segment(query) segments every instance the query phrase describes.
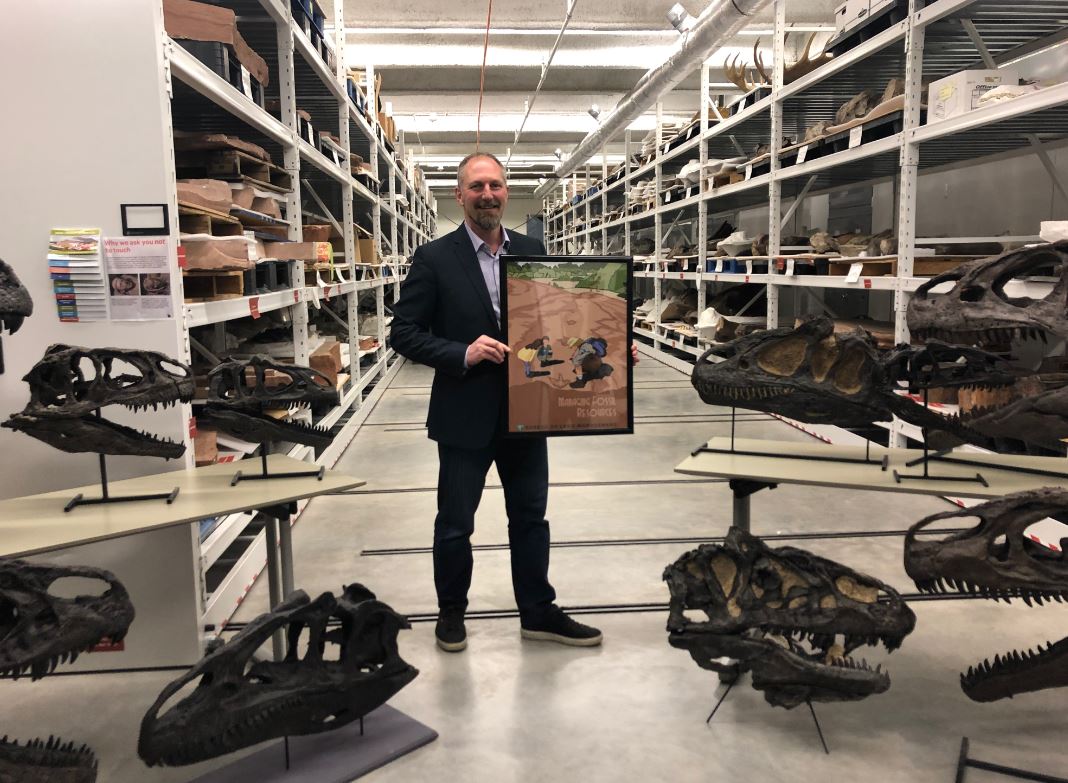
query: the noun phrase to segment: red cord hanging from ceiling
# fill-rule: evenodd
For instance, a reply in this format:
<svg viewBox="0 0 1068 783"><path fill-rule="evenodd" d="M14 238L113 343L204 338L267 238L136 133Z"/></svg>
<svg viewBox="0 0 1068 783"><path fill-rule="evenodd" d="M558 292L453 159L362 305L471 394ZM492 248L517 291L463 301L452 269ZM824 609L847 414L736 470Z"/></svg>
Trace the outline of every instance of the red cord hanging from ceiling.
<svg viewBox="0 0 1068 783"><path fill-rule="evenodd" d="M485 72L489 38L489 34L491 21L493 0L488 0L488 6L487 19L484 40L484 44L483 59L480 74L480 81L478 111L476 122L476 153L480 149L480 124L484 90Z"/></svg>

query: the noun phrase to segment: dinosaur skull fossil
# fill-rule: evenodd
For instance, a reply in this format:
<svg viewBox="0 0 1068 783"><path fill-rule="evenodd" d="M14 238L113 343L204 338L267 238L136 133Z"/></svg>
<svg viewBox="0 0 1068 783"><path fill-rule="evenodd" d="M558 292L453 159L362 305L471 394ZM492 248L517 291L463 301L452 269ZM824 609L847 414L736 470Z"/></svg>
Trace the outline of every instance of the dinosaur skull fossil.
<svg viewBox="0 0 1068 783"><path fill-rule="evenodd" d="M0 330L6 329L13 335L22 325L24 319L33 313L33 303L27 290L19 280L13 269L0 259Z"/></svg>
<svg viewBox="0 0 1068 783"><path fill-rule="evenodd" d="M107 348L88 349L57 344L49 347L44 356L23 378L30 386L31 399L24 410L11 416L2 426L23 432L63 451L176 458L184 454L184 445L108 421L100 416L101 408L118 404L133 410L155 409L191 401L194 389L193 377L189 368L158 352Z"/></svg>
<svg viewBox="0 0 1068 783"><path fill-rule="evenodd" d="M951 342L986 345L1009 342L1013 337L1068 338L1068 240L1009 252L995 257L965 263L924 283L910 300L907 312L908 327L916 338L937 337ZM1058 278L1051 292L1042 299L1008 296L1004 287L1013 279L1035 274L1048 269ZM946 282L954 282L953 289L943 295L932 295L932 289Z"/></svg>
<svg viewBox="0 0 1068 783"><path fill-rule="evenodd" d="M256 356L246 362L231 360L218 365L209 375L209 403L199 414L199 420L208 427L214 427L241 439L253 442L284 441L323 448L331 442L330 430L294 421L282 421L263 414L265 410L292 407L310 407L317 404L339 404L338 393L325 375L311 368L278 363L264 356Z"/></svg>
<svg viewBox="0 0 1068 783"><path fill-rule="evenodd" d="M844 426L859 426L891 418L891 412L880 389L885 383L884 373L872 344L860 334L834 335L832 322L826 318L817 318L804 323L796 329L784 328L766 331L742 337L722 346L714 346L701 357L692 376L692 382L704 402L714 405L738 406L779 413L809 423L832 422ZM717 364L707 361L711 355L722 359Z"/></svg>
<svg viewBox="0 0 1068 783"><path fill-rule="evenodd" d="M34 681L53 671L59 663L75 660L81 652L91 648L106 638L118 642L125 637L135 613L124 586L109 571L88 567L53 566L12 559L0 559L0 675L18 676L28 673ZM71 598L60 597L51 593L50 588L58 580L72 577L98 580L107 583L106 591L96 596L87 594Z"/></svg>
<svg viewBox="0 0 1068 783"><path fill-rule="evenodd" d="M915 616L894 590L883 583L837 563L791 547L770 548L758 538L732 526L722 545L704 545L683 555L663 572L671 593L668 626L670 645L687 650L700 667L725 673L732 667L716 660L728 656L752 672L754 688L763 691L769 704L791 708L808 701L854 701L889 689L889 674L849 656L860 647L882 642L889 652L897 649L915 625ZM703 612L704 619L691 619L690 613Z"/></svg>
<svg viewBox="0 0 1068 783"><path fill-rule="evenodd" d="M1013 494L963 510L938 513L916 523L907 532L904 553L905 569L921 591L929 593L959 592L1007 602L1018 597L1029 605L1068 598L1068 560L1062 547L1060 553L1035 543L1024 535L1027 528L1048 516L1068 514L1068 491L1057 488L1045 488ZM992 701L1032 691L1068 686L1068 638L1025 653L1015 651L995 656L993 663L985 660L961 676L961 686L967 696L976 701ZM946 520L978 517L979 525L937 540L919 537L927 527Z"/></svg>
<svg viewBox="0 0 1068 783"><path fill-rule="evenodd" d="M974 409L961 416L961 424L969 429L992 438L1006 439L1039 446L1063 456L1068 438L1068 386L1059 386L1042 392L1036 395L1024 397L999 408L989 409Z"/></svg>
<svg viewBox="0 0 1068 783"><path fill-rule="evenodd" d="M698 360L691 381L705 403L776 413L803 422L833 424L844 427L862 427L897 416L920 427L947 432L980 445L987 445L987 439L964 426L957 417L944 417L896 393L900 383L921 375L927 378L926 387L935 386L940 378L945 385L985 387L1010 383L1012 379L1008 372L990 370L994 357L977 350L970 352L943 345L937 356L931 351L900 347L885 357L880 355L868 337L860 330L844 335L835 335L832 322L824 316L808 320L795 329L783 328L748 335L721 346L713 346ZM937 359L952 356L944 368ZM714 355L720 362L708 361Z"/></svg>
<svg viewBox="0 0 1068 783"><path fill-rule="evenodd" d="M147 765L183 765L223 755L272 738L319 733L344 726L379 707L419 674L398 655L397 634L410 624L361 585L352 584L337 598L326 592L313 601L302 591L294 592L274 610L255 619L229 642L205 657L186 674L166 687L142 720L138 752ZM288 627L288 648L284 661L256 663L251 657L275 632ZM161 708L181 690L198 680L195 690L161 715ZM304 655L298 647L307 630ZM327 628L332 619L337 627Z"/></svg>
<svg viewBox="0 0 1068 783"><path fill-rule="evenodd" d="M46 741L35 739L23 744L4 736L0 741L0 781L7 783L95 783L97 776L97 761L91 749L86 744L76 748L73 742L63 743L57 738L51 737Z"/></svg>

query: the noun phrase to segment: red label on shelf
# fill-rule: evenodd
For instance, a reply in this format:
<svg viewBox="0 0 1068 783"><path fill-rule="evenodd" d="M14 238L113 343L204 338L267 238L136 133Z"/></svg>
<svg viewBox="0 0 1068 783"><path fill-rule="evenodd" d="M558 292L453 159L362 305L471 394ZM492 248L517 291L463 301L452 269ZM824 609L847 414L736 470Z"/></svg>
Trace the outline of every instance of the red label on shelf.
<svg viewBox="0 0 1068 783"><path fill-rule="evenodd" d="M190 439L195 438L198 432L197 427L197 422L195 416L189 418L188 425L188 430Z"/></svg>
<svg viewBox="0 0 1068 783"><path fill-rule="evenodd" d="M871 279L867 278L865 278L863 282L864 286L864 288L869 289L872 287L872 283Z"/></svg>
<svg viewBox="0 0 1068 783"><path fill-rule="evenodd" d="M185 247L178 246L177 251L177 257L178 267L181 269L186 269L188 265L186 257Z"/></svg>
<svg viewBox="0 0 1068 783"><path fill-rule="evenodd" d="M685 278L685 274L684 272L680 272L679 274L679 278L680 280L684 280Z"/></svg>
<svg viewBox="0 0 1068 783"><path fill-rule="evenodd" d="M749 275L745 275L744 280L745 283L749 283L750 281L750 277Z"/></svg>
<svg viewBox="0 0 1068 783"><path fill-rule="evenodd" d="M88 652L94 653L103 652L122 652L125 648L124 641L116 642L107 637L105 637L94 646L90 648Z"/></svg>
<svg viewBox="0 0 1068 783"><path fill-rule="evenodd" d="M295 289L293 291L293 298L295 303L299 302L300 300L299 290Z"/></svg>
<svg viewBox="0 0 1068 783"><path fill-rule="evenodd" d="M256 319L260 318L259 301L259 297L249 297L249 312L252 318Z"/></svg>
<svg viewBox="0 0 1068 783"><path fill-rule="evenodd" d="M328 286L324 288L325 292L325 298L329 301L331 298L331 288L332 287Z"/></svg>

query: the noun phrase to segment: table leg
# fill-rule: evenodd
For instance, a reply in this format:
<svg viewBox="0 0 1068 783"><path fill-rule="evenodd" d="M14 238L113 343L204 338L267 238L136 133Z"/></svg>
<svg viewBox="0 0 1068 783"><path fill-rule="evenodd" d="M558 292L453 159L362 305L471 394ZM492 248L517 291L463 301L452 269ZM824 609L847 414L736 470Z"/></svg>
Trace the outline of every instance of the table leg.
<svg viewBox="0 0 1068 783"><path fill-rule="evenodd" d="M272 610L281 602L281 589L279 577L280 566L279 557L278 525L279 520L272 516L266 516L266 536L267 554L266 567L267 571L270 606ZM280 660L284 657L284 644L283 631L280 629L272 635L272 648L275 661Z"/></svg>
<svg viewBox="0 0 1068 783"><path fill-rule="evenodd" d="M294 591L294 567L292 541L292 529L289 517L278 518L280 550L280 568L282 595L287 598Z"/></svg>
<svg viewBox="0 0 1068 783"><path fill-rule="evenodd" d="M750 533L751 521L751 508L750 495L762 489L775 489L777 484L747 479L730 479L729 484L733 494L733 510L732 525Z"/></svg>

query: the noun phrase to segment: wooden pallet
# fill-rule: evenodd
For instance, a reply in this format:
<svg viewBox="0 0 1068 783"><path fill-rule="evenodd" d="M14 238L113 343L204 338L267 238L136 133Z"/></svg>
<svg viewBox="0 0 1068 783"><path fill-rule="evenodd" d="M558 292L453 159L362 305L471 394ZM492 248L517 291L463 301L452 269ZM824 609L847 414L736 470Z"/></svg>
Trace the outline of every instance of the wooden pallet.
<svg viewBox="0 0 1068 783"><path fill-rule="evenodd" d="M863 263L861 277L877 277L897 274L898 257L890 256L877 258L845 257L829 261L828 274L832 276L842 276L847 275L852 263ZM953 269L963 263L980 258L980 256L941 256L937 257L916 257L914 260L913 277L933 277Z"/></svg>
<svg viewBox="0 0 1068 783"><path fill-rule="evenodd" d="M184 154L178 165L178 177L209 178L234 182L238 181L282 192L292 191L292 177L286 170L276 165L256 158L239 150L217 150L205 152L199 155Z"/></svg>
<svg viewBox="0 0 1068 783"><path fill-rule="evenodd" d="M187 271L183 273L184 299L185 303L196 303L238 298L244 297L244 273L240 271L212 272L207 271Z"/></svg>
<svg viewBox="0 0 1068 783"><path fill-rule="evenodd" d="M243 231L241 223L235 218L227 214L185 202L179 201L178 207L180 232L187 234L206 234L214 236L241 236Z"/></svg>

